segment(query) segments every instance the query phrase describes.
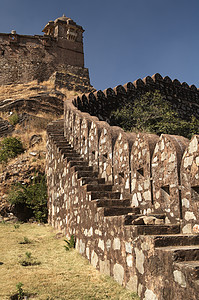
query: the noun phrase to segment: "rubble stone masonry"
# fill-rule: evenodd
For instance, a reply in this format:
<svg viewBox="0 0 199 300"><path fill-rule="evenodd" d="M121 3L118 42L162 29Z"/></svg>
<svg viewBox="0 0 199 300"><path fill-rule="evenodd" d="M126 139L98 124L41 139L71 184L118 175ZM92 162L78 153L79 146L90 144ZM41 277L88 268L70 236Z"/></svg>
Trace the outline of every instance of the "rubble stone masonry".
<svg viewBox="0 0 199 300"><path fill-rule="evenodd" d="M47 148L47 164L46 168L49 200L48 204L49 214L49 224L63 231L67 237L74 235L76 239L76 249L103 273L113 276L116 281L137 293L144 300L198 299L199 287L199 218L198 213L199 191L199 136L195 135L190 141L183 137L164 134L159 137L151 134L137 133L126 134L120 127L113 127L104 121L108 119L108 109L119 101L123 101L137 92L158 86L167 93L167 98L171 94L181 100L176 103L183 112L194 111L198 115L198 89L162 77L156 74L153 78L148 77L142 80L102 92L100 91L65 101L64 106L64 119L50 123L47 130L48 135Z"/></svg>
<svg viewBox="0 0 199 300"><path fill-rule="evenodd" d="M23 83L35 80L41 82L49 79L53 80L56 86L61 87L65 87L70 90L75 90L85 92L91 91L92 89L89 77L88 69L84 67L83 36L82 38L83 28L70 19L64 16L54 21L50 21L50 26L53 30L48 31L49 23L43 29L44 35L20 35L13 31L10 33L0 33L0 85ZM69 33L76 32L73 39Z"/></svg>

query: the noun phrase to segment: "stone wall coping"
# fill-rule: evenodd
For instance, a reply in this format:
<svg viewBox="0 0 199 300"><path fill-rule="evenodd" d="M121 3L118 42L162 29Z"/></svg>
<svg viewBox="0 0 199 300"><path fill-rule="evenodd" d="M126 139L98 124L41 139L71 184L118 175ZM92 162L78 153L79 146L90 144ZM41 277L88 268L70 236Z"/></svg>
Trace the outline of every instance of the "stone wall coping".
<svg viewBox="0 0 199 300"><path fill-rule="evenodd" d="M170 88L175 89L179 89L183 92L188 92L194 94L198 94L199 97L199 89L194 85L189 85L185 82L181 83L176 79L172 80L171 78L167 76L163 77L158 73L157 73L152 76L148 76L143 79L138 79L133 82L129 82L123 85L119 85L113 88L108 88L103 91L99 90L93 93L90 93L84 94L78 97L82 102L82 97L86 97L89 104L89 98L94 95L96 98L106 98L110 96L110 94L112 98L114 96L116 97L122 94L127 94L131 92L135 92L136 90L140 90L147 86L154 85L152 86L158 90L158 86L161 84L163 86L170 86ZM77 101L77 97L73 99L74 103Z"/></svg>

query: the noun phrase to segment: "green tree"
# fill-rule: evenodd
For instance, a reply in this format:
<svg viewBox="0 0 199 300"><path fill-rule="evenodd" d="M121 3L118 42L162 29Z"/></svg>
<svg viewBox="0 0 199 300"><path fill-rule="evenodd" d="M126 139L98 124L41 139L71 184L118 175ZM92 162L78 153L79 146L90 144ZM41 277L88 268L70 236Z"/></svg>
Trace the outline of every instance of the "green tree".
<svg viewBox="0 0 199 300"><path fill-rule="evenodd" d="M159 91L149 92L137 98L134 102L130 102L115 111L112 112L111 117L111 121L112 125L116 125L122 127L126 131L139 131L146 132L155 133L159 135L163 133L171 134L180 135L190 138L194 134L198 133L199 129L199 122L194 116L189 120L185 120L179 117L177 112L173 110L172 106L167 100L163 98Z"/></svg>
<svg viewBox="0 0 199 300"><path fill-rule="evenodd" d="M28 184L24 184L18 183L13 186L7 198L10 203L16 206L18 206L30 209L32 211L32 215L35 219L37 221L42 222L46 222L47 220L47 187L45 175L39 174Z"/></svg>
<svg viewBox="0 0 199 300"><path fill-rule="evenodd" d="M20 154L24 152L24 149L21 141L18 139L14 137L5 137L0 143L0 162L7 162L9 158L13 158Z"/></svg>

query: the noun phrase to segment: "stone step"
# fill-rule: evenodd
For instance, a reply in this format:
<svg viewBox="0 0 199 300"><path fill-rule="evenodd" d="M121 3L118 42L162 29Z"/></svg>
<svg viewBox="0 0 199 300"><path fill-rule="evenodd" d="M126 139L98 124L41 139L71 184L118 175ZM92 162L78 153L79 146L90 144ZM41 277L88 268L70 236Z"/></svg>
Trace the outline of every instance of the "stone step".
<svg viewBox="0 0 199 300"><path fill-rule="evenodd" d="M72 158L68 158L72 160L70 160L70 167L72 167L76 166L74 167L79 166L77 167L81 166L79 167L83 166L81 167L87 167L88 165L89 164L85 161L77 160L77 157L76 160L73 160Z"/></svg>
<svg viewBox="0 0 199 300"><path fill-rule="evenodd" d="M74 151L74 150L71 146L66 144L67 143L63 143L63 145L59 143L54 144L58 147L56 148L63 149L70 149Z"/></svg>
<svg viewBox="0 0 199 300"><path fill-rule="evenodd" d="M81 157L77 154L71 151L67 151L63 150L63 152L61 149L61 153L62 153L66 156L64 157L73 158L79 161L83 159L81 158L79 158Z"/></svg>
<svg viewBox="0 0 199 300"><path fill-rule="evenodd" d="M81 171L78 171L78 179L81 178L85 178L86 177L90 178L90 177L94 178L98 178L98 172L88 171L83 171L85 170Z"/></svg>
<svg viewBox="0 0 199 300"><path fill-rule="evenodd" d="M93 171L93 167L91 166L74 166L75 171L85 171L92 172Z"/></svg>
<svg viewBox="0 0 199 300"><path fill-rule="evenodd" d="M86 187L87 191L112 191L112 185L108 184L88 184L84 187Z"/></svg>
<svg viewBox="0 0 199 300"><path fill-rule="evenodd" d="M77 161L77 158L79 162L79 158L77 157L71 157L67 155L64 155L64 159L65 158L68 160L66 161L71 163ZM80 161L83 163L83 160ZM72 167L71 165L70 167ZM76 163L76 165L77 165L77 164Z"/></svg>
<svg viewBox="0 0 199 300"><path fill-rule="evenodd" d="M169 235L167 236L159 236L155 237L154 242L154 246L157 247L175 246L179 246L194 245L199 245L199 235L175 235L169 236Z"/></svg>
<svg viewBox="0 0 199 300"><path fill-rule="evenodd" d="M81 161L82 163L87 165L86 162L84 162L81 158L77 157L73 157L69 155L64 155L64 159L65 158L68 160L66 161L72 163L73 162L77 162L78 160L79 164ZM69 166L72 167L72 166L73 165ZM76 163L75 165L77 165Z"/></svg>
<svg viewBox="0 0 199 300"><path fill-rule="evenodd" d="M50 131L49 134L51 136L57 138L64 138L66 141L66 138L64 137L64 133L60 131L61 132L54 132Z"/></svg>
<svg viewBox="0 0 199 300"><path fill-rule="evenodd" d="M62 147L61 149L60 147L60 151L63 153L68 154L74 154L75 156L79 156L80 157L72 148L66 147Z"/></svg>
<svg viewBox="0 0 199 300"><path fill-rule="evenodd" d="M79 180L82 180L82 185L89 184L87 183L98 184L103 184L105 183L105 179L103 178L99 178L87 177L83 177Z"/></svg>
<svg viewBox="0 0 199 300"><path fill-rule="evenodd" d="M186 279L189 276L193 280L199 279L199 261L197 260L195 261L190 261L174 262L173 264L175 271L177 270L181 272L185 275Z"/></svg>
<svg viewBox="0 0 199 300"><path fill-rule="evenodd" d="M60 139L56 138L53 138L54 143L55 141L56 146L57 144L65 146L64 145L70 146L71 145L67 142L68 141L63 138L58 138Z"/></svg>
<svg viewBox="0 0 199 300"><path fill-rule="evenodd" d="M120 193L118 192L103 191L99 192L101 191L92 191L90 192L91 194L91 200L102 199L102 198L109 199L119 199L120 197Z"/></svg>
<svg viewBox="0 0 199 300"><path fill-rule="evenodd" d="M116 216L125 215L129 213L129 212L132 213L136 213L136 208L134 207L112 207L108 208L110 207L105 207L104 210L104 215L105 217L112 216Z"/></svg>
<svg viewBox="0 0 199 300"><path fill-rule="evenodd" d="M156 217L158 219L163 219L163 220L165 219L165 215L163 214L151 214L145 215L141 214L133 215L135 214L131 215L130 214L125 217L125 222L124 220L125 225L131 225L132 223L132 221L136 220L138 218L144 216L142 217L147 216L151 217L149 216Z"/></svg>
<svg viewBox="0 0 199 300"><path fill-rule="evenodd" d="M58 137L54 137L50 136L51 138L54 142L54 143L58 144L57 143L63 144L61 143L65 143L66 145L70 145L69 144L66 139L62 136Z"/></svg>
<svg viewBox="0 0 199 300"><path fill-rule="evenodd" d="M159 247L160 248L156 247L156 251L161 251L168 252L172 253L173 261L194 261L199 260L199 245L194 245L190 246L177 246Z"/></svg>
<svg viewBox="0 0 199 300"><path fill-rule="evenodd" d="M173 224L171 225L127 225L130 229L133 235L133 236L144 235L160 235L175 234L180 233L180 225L178 224Z"/></svg>
<svg viewBox="0 0 199 300"><path fill-rule="evenodd" d="M60 152L62 152L60 153L64 155L64 159L66 157L70 158L68 157L73 157L77 160L83 160L75 153L73 153L75 152L70 150L64 149L59 149Z"/></svg>
<svg viewBox="0 0 199 300"><path fill-rule="evenodd" d="M117 199L97 199L96 201L97 207L118 207L116 208L121 207L130 207L131 202L130 199L121 199L123 200ZM139 208L136 208L137 213L139 213Z"/></svg>
<svg viewBox="0 0 199 300"><path fill-rule="evenodd" d="M71 145L63 141L64 142L60 141L57 141L53 140L56 146L60 148L64 147L63 148L65 147L70 148L72 148Z"/></svg>
<svg viewBox="0 0 199 300"><path fill-rule="evenodd" d="M69 148L68 149L66 148L58 148L60 152L61 150L61 153L65 154L68 155L66 154L70 154L73 155L71 154L78 155L73 149Z"/></svg>
<svg viewBox="0 0 199 300"><path fill-rule="evenodd" d="M64 155L64 158L67 158L68 161L73 160L83 160L77 156L73 156L75 155L72 153L66 153L63 151L60 152Z"/></svg>

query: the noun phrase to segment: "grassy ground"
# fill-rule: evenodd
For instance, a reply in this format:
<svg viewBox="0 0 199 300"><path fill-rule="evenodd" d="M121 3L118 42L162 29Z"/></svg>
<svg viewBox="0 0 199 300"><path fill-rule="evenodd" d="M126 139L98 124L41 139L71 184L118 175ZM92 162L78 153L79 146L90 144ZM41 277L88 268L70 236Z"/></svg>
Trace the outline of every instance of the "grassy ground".
<svg viewBox="0 0 199 300"><path fill-rule="evenodd" d="M74 250L66 251L64 247L65 242L63 237L47 225L29 224L23 224L17 225L4 223L0 223L0 300L10 299L10 296L16 294L16 284L23 282L23 291L29 294L31 299L43 299L47 300L60 299L79 299L83 300L90 299L124 299L139 299L134 294L126 290L120 286L109 277L102 275L97 271L83 258ZM25 252L31 252L32 259L39 264L24 267L19 263L27 256ZM24 237L30 241L30 244L19 244L24 241Z"/></svg>

